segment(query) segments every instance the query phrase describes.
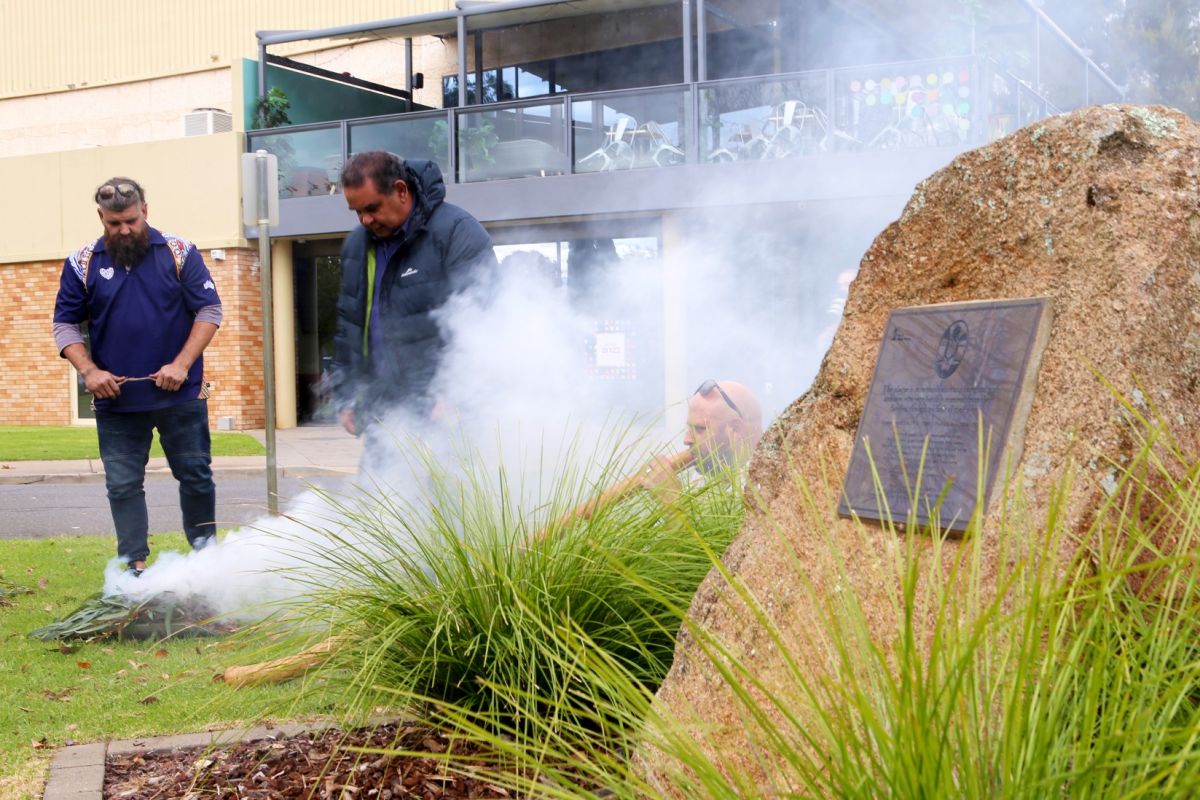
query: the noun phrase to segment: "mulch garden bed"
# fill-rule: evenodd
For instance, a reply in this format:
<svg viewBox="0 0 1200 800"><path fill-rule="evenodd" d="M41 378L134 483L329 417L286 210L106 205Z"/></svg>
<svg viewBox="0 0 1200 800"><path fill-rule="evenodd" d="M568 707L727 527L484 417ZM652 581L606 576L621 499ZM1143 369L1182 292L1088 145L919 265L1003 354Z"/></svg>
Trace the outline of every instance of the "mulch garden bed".
<svg viewBox="0 0 1200 800"><path fill-rule="evenodd" d="M450 739L429 728L390 722L370 729L344 731L333 727L292 736L258 740L214 747L196 747L108 756L105 774L103 800L207 800L213 798L277 799L284 798L394 800L400 798L445 799L513 797L509 791L484 781L448 774L437 757L451 749L459 756L483 755L478 747ZM393 757L352 751L360 747L428 752L430 757Z"/></svg>

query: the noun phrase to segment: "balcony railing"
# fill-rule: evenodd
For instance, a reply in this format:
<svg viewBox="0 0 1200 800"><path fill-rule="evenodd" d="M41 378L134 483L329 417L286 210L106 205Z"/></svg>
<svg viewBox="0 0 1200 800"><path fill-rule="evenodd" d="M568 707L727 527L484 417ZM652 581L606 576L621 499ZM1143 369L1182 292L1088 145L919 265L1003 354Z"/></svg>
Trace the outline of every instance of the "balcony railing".
<svg viewBox="0 0 1200 800"><path fill-rule="evenodd" d="M572 162L576 173L670 167L691 161L690 147L697 137L691 131L693 123L694 91L688 84L647 89L617 91L570 96Z"/></svg>
<svg viewBox="0 0 1200 800"><path fill-rule="evenodd" d="M799 158L827 153L979 145L1059 110L1032 88L982 58L962 57L846 68L588 94L568 94L502 103L248 132L248 150L264 149L280 157L281 198L338 193L340 168L348 156L368 149L387 149L409 158L433 159L442 165L447 181L458 183L607 171L667 168L684 164Z"/></svg>
<svg viewBox="0 0 1200 800"><path fill-rule="evenodd" d="M455 114L457 180L462 183L509 178L531 177L563 174L570 171L566 145L565 98L539 98L534 100L466 107Z"/></svg>

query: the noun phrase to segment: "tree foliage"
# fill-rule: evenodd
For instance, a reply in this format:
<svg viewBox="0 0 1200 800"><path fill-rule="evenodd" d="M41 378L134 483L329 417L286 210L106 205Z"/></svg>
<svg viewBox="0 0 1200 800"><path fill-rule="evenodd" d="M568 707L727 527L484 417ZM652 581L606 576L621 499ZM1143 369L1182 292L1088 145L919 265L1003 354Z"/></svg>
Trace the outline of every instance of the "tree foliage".
<svg viewBox="0 0 1200 800"><path fill-rule="evenodd" d="M256 122L255 127L259 129L283 126L291 124L288 112L290 105L290 100L282 89L278 87L271 87L266 95L259 97L256 104Z"/></svg>
<svg viewBox="0 0 1200 800"><path fill-rule="evenodd" d="M1195 117L1200 116L1200 0L1067 0L1046 0L1045 11L1083 47L1092 51L1092 58L1126 89L1126 100L1138 103L1160 103L1176 107Z"/></svg>

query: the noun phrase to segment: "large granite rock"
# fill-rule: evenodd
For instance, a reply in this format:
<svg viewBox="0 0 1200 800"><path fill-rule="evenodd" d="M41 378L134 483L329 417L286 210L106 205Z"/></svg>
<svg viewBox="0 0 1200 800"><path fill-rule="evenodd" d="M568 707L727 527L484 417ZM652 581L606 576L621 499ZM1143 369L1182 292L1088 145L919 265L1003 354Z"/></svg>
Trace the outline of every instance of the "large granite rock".
<svg viewBox="0 0 1200 800"><path fill-rule="evenodd" d="M1074 479L1062 510L1069 531L1084 531L1115 480L1116 468L1140 446L1117 397L1096 376L1100 374L1135 403L1168 421L1183 451L1200 454L1200 127L1181 113L1162 107L1103 106L1049 119L960 157L919 185L900 218L880 234L865 255L846 302L844 319L811 389L784 412L765 435L751 467L748 486L762 498L723 561L764 607L802 671L817 677L833 664L812 597L834 599L847 580L863 601L867 626L884 653L896 628L895 534L836 518L837 501L889 311L898 307L973 300L1043 296L1052 297L1053 321L1024 438L1023 457L1014 467L1007 495L1021 491L1031 520L1044 520L1054 491L1069 472ZM756 773L737 709L694 639L684 634L658 701L670 713L703 723L710 744L746 774ZM730 644L769 694L786 694L794 684L778 648L714 571L702 585L691 608L692 619ZM993 495L981 533L986 584L1025 542L1000 541L997 517L1006 500L1002 481ZM923 580L948 580L949 567L966 540L946 543L940 564L919 551ZM817 491L809 503L798 489L797 475ZM840 579L834 553L845 561Z"/></svg>

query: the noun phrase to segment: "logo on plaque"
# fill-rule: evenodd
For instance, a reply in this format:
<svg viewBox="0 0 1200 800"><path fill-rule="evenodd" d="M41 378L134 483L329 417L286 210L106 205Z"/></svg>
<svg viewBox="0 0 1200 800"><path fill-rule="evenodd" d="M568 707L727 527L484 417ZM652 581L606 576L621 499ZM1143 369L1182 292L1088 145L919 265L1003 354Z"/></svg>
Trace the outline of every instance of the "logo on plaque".
<svg viewBox="0 0 1200 800"><path fill-rule="evenodd" d="M955 372L961 363L969 340L969 329L965 321L960 319L952 323L944 332L941 339L938 358L934 361L934 367L939 378L947 379Z"/></svg>
<svg viewBox="0 0 1200 800"><path fill-rule="evenodd" d="M1049 299L1037 298L921 306L894 310L888 320L853 449L838 510L841 515L905 524L911 518L923 525L934 523L943 531L965 531L980 501L985 507L997 474L1004 469L1006 457L1019 458L1024 425L1032 400L1037 368L1049 333ZM986 474L978 474L981 462Z"/></svg>

